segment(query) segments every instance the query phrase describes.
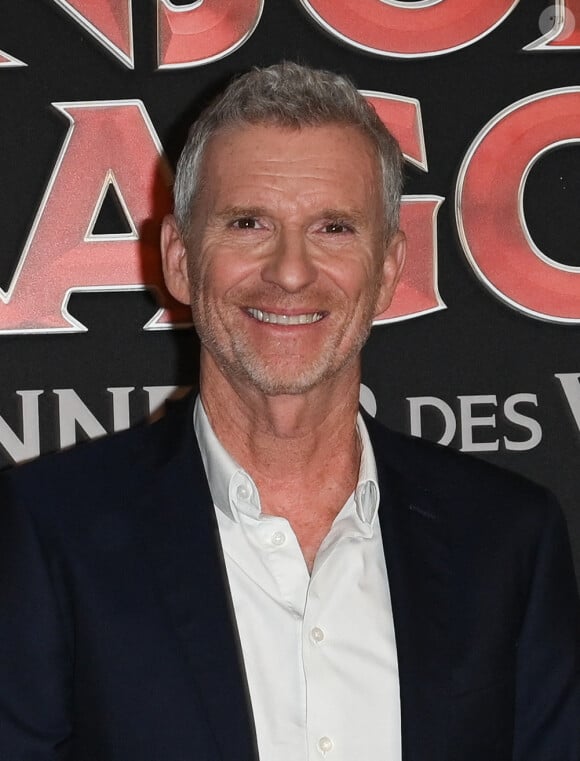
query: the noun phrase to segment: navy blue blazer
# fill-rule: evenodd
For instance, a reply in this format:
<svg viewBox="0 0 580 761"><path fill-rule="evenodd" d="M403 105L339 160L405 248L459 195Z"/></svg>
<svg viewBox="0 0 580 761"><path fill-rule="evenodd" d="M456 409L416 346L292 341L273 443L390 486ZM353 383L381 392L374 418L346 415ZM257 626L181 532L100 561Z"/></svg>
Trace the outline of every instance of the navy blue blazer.
<svg viewBox="0 0 580 761"><path fill-rule="evenodd" d="M0 760L9 761L255 761L257 757L252 716L212 503L192 426L192 398L172 405L164 419L0 474ZM368 424L378 466L381 493L380 518L391 591L399 663L403 761L580 761L580 612L567 535L560 512L544 489L478 460L391 432L369 419Z"/></svg>

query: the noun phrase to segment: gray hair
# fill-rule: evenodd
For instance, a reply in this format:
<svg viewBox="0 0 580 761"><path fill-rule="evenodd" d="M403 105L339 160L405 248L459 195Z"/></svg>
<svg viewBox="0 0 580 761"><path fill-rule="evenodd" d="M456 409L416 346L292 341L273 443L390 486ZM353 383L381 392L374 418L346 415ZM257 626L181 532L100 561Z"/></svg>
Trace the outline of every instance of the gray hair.
<svg viewBox="0 0 580 761"><path fill-rule="evenodd" d="M285 62L261 69L256 68L234 80L202 113L192 126L177 166L174 188L175 216L181 234L187 236L193 203L201 185L201 172L204 153L209 140L221 130L245 125L268 124L296 129L304 127L337 124L356 127L369 138L377 153L381 172L386 231L389 236L398 229L400 198L402 190L402 157L399 145L378 116L374 109L349 80L332 72L312 69L292 62Z"/></svg>

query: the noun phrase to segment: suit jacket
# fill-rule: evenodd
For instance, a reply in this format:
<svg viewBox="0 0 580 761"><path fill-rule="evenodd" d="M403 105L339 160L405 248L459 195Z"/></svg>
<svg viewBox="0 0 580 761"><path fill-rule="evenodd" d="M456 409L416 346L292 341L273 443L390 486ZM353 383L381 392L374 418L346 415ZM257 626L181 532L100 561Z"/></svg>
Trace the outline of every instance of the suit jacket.
<svg viewBox="0 0 580 761"><path fill-rule="evenodd" d="M257 757L252 717L212 503L193 430L191 398L174 405L163 420L8 471L0 476L0 761L254 761ZM580 761L580 613L567 536L560 513L545 490L477 460L387 430L368 419L380 480L380 518L391 591L399 663L404 761Z"/></svg>

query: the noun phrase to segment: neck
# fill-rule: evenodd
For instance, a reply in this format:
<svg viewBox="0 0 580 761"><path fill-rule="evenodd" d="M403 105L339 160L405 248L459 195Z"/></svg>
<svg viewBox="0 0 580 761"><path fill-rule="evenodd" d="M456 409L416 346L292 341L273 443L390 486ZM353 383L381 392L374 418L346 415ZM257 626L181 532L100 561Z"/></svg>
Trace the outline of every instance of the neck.
<svg viewBox="0 0 580 761"><path fill-rule="evenodd" d="M292 475L303 478L322 463L327 467L329 454L343 462L345 458L355 459L358 473L359 450L356 429L360 381L360 372L358 364L347 370L338 380L332 379L303 394L270 396L226 378L210 357L202 357L200 381L201 398L213 429L223 445L239 464L252 475L261 474L271 480L286 480Z"/></svg>
<svg viewBox="0 0 580 761"><path fill-rule="evenodd" d="M327 534L334 519L356 486L360 465L360 443L356 427L360 381L360 372L358 364L341 373L339 379L333 379L304 394L269 396L241 384L232 384L221 372L209 356L202 353L200 390L203 404L213 429L225 449L252 477L259 491L263 513L284 517L289 521L301 547L307 566L311 570L319 545Z"/></svg>

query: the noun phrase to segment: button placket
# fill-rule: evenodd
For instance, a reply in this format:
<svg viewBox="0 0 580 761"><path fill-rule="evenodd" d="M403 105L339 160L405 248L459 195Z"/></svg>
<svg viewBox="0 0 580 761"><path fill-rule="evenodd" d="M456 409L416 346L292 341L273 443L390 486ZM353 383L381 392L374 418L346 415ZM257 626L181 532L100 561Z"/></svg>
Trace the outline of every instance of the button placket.
<svg viewBox="0 0 580 761"><path fill-rule="evenodd" d="M328 704L325 685L327 681L327 659L320 649L324 644L326 633L320 624L323 606L317 589L322 579L318 573L311 581L304 617L303 634L303 665L306 683L306 688L308 711L307 732L310 746L315 756L327 757L334 746L332 739L327 732L332 731L333 724L328 722Z"/></svg>

